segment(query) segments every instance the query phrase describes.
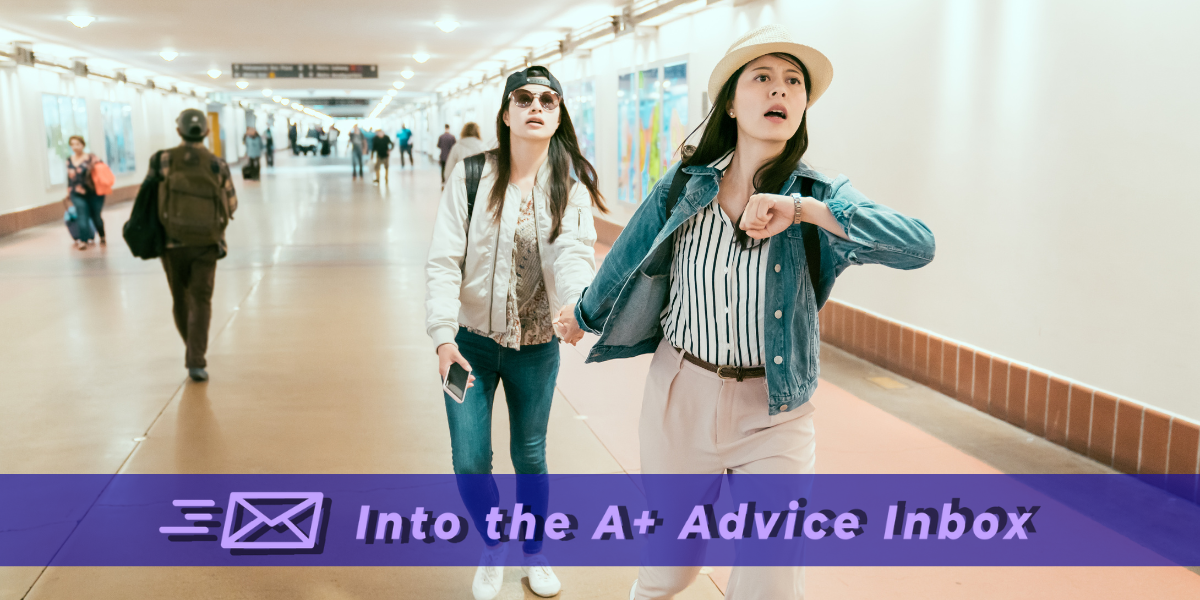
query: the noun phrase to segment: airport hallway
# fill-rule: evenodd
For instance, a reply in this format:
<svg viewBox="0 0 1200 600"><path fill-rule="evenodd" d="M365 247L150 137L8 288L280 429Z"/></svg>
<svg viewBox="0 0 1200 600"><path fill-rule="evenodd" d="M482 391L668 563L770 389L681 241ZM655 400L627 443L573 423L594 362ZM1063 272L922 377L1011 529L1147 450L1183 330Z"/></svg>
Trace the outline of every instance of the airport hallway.
<svg viewBox="0 0 1200 600"><path fill-rule="evenodd" d="M0 238L0 328L8 334L1 349L0 468L6 473L451 473L450 447L435 352L424 330L424 260L440 192L436 165L420 156L418 169L393 167L386 186L350 178L348 161L280 154L278 165L257 182L236 181L241 206L229 229L229 256L219 263L209 353L210 383L185 382L182 345L171 322L170 298L160 263L133 258L117 233L131 209L127 201L104 212L111 233L108 248L75 250L59 222ZM826 344L817 405L818 473L1112 473L1108 468ZM0 599L255 598L303 599L470 598L471 568L59 568L0 569ZM806 597L812 600L967 598L1107 599L1200 597L1200 575L1183 568L808 568ZM637 418L649 356L584 366L589 337L577 347L563 345L563 364L549 428L550 473L637 473ZM625 599L636 568L559 568L563 599ZM721 598L729 570L715 567L681 596L688 599ZM506 411L494 411L495 472L509 473ZM521 581L521 569L509 568L500 598L536 598ZM866 378L887 377L899 384L888 390Z"/></svg>

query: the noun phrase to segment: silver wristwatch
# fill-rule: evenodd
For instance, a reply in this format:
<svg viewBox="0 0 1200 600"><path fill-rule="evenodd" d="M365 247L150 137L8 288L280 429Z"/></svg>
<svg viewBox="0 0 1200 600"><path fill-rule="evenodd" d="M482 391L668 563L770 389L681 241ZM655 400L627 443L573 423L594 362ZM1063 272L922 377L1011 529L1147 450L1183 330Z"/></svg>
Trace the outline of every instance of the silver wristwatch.
<svg viewBox="0 0 1200 600"><path fill-rule="evenodd" d="M793 221L793 225L800 224L802 221L801 216L801 212L803 197L800 193L794 193L790 195L794 202L795 208Z"/></svg>

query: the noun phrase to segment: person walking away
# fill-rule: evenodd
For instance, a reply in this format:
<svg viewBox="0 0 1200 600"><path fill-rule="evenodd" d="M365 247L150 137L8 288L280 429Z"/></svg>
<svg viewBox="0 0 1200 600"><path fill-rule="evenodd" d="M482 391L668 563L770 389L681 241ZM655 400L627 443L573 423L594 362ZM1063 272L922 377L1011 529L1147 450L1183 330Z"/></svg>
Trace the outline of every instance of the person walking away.
<svg viewBox="0 0 1200 600"><path fill-rule="evenodd" d="M366 142L363 132L356 123L352 128L348 135L352 162L352 179L357 177L364 176L363 169L364 154Z"/></svg>
<svg viewBox="0 0 1200 600"><path fill-rule="evenodd" d="M63 204L75 210L76 234L75 241L76 249L85 250L98 236L100 245L106 245L106 234L103 220L101 215L106 196L97 193L94 181L94 169L103 162L93 154L84 152L86 144L82 136L75 135L69 138L69 144L73 152L66 160L68 194Z"/></svg>
<svg viewBox="0 0 1200 600"><path fill-rule="evenodd" d="M289 125L288 136L291 149L294 155L298 155L299 152L297 144L298 138L298 128L296 123L290 123Z"/></svg>
<svg viewBox="0 0 1200 600"><path fill-rule="evenodd" d="M184 109L177 119L177 131L184 141L177 147L156 152L151 158L144 186L158 186L158 213L167 239L161 259L172 295L175 324L186 345L185 363L190 379L198 382L208 380L206 355L217 260L227 256L225 229L236 210L238 202L227 163L204 147L204 139L210 133L205 113L197 109Z"/></svg>
<svg viewBox="0 0 1200 600"><path fill-rule="evenodd" d="M545 448L547 427L560 360L560 347L552 321L553 312L572 304L592 278L595 269L593 205L605 211L594 167L581 155L559 82L543 67L534 66L508 76L497 119L498 149L470 158L454 168L441 196L426 268L427 330L437 350L441 378L455 362L474 376L462 402L444 394L451 439L452 460L460 494L482 536L490 507L501 505L492 472L491 416L496 386L503 384L510 417L512 461L517 474L516 501L530 508L535 518L545 519L549 496ZM483 536L486 546L471 589L476 600L490 600L499 594L507 545ZM562 586L541 551L541 537L523 542L525 571L534 594L545 597L556 595ZM468 201L467 163L477 184L475 201Z"/></svg>
<svg viewBox="0 0 1200 600"><path fill-rule="evenodd" d="M381 167L384 171L384 179L387 180L389 173L389 159L390 151L394 145L390 137L385 134L382 130L376 130L375 135L372 140L371 144L372 154L374 158L374 166L375 176L374 183L379 183L379 174Z"/></svg>
<svg viewBox="0 0 1200 600"><path fill-rule="evenodd" d="M259 180L260 172L260 161L264 150L265 144L263 137L259 135L255 127L247 127L247 131L243 139L246 148L247 164L243 172L244 179L255 180Z"/></svg>
<svg viewBox="0 0 1200 600"><path fill-rule="evenodd" d="M275 150L272 131L269 126L265 131L263 135L265 142L265 152L266 162L268 167L273 167L274 163L273 155Z"/></svg>
<svg viewBox="0 0 1200 600"><path fill-rule="evenodd" d="M714 103L697 147L684 149L682 162L673 166L649 193L616 242L576 307L566 307L558 317L568 336L578 327L601 336L587 358L588 363L655 352L646 383L639 426L642 474L815 474L815 435L811 397L817 387L820 353L818 312L838 275L851 265L876 264L907 270L922 267L934 259L935 237L923 222L871 201L841 176L833 179L800 162L808 144L806 113L831 83L833 69L828 59L815 49L792 42L785 28L770 24L736 40L712 72L707 90ZM694 546L695 556L665 556L652 537L646 553L672 566L641 566L629 597L638 600L672 598L690 585L703 565L703 544ZM803 567L734 566L725 597L729 600L799 600L804 597ZM752 496L744 486L758 479L729 480L734 502L746 502ZM721 485L707 487L686 500L688 506L713 502ZM780 548L779 564L799 564L798 550ZM648 503L679 493L668 494L647 482Z"/></svg>
<svg viewBox="0 0 1200 600"><path fill-rule="evenodd" d="M330 151L332 155L335 159L338 155L338 150L337 143L340 136L340 131L333 125L331 125L328 132Z"/></svg>
<svg viewBox="0 0 1200 600"><path fill-rule="evenodd" d="M397 134L398 144L399 142L400 159L402 167L405 165L405 156L407 153L409 165L415 167L415 163L412 152L412 131L406 125L402 123L401 128Z"/></svg>
<svg viewBox="0 0 1200 600"><path fill-rule="evenodd" d="M458 141L453 145L443 168L443 182L447 180L456 165L465 158L484 151L486 147L484 143L480 138L480 128L475 122L468 122L463 127Z"/></svg>
<svg viewBox="0 0 1200 600"><path fill-rule="evenodd" d="M450 125L446 123L444 133L438 138L437 145L440 150L439 166L442 171L442 183L445 184L445 166L450 151L456 142L455 137L449 132Z"/></svg>

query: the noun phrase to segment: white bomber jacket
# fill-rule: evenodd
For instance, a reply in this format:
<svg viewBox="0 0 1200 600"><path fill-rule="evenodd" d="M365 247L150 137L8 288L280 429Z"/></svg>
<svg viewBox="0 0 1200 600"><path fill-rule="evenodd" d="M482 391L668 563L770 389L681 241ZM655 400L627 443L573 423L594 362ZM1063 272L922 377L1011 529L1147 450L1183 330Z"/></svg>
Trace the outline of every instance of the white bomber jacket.
<svg viewBox="0 0 1200 600"><path fill-rule="evenodd" d="M468 225L464 164L460 161L448 178L441 198L426 266L426 294L427 332L437 346L453 342L460 325L486 332L503 333L507 326L506 304L512 271L512 258L521 197L519 187L509 183L498 223L488 208L488 199L495 181L494 170L490 159L483 169L472 216ZM576 302L596 273L594 246L596 239L590 196L584 186L576 182L572 187L562 221L561 233L553 243L549 242L552 220L549 208L549 165L544 163L534 180L534 209L543 274L552 316L564 305Z"/></svg>

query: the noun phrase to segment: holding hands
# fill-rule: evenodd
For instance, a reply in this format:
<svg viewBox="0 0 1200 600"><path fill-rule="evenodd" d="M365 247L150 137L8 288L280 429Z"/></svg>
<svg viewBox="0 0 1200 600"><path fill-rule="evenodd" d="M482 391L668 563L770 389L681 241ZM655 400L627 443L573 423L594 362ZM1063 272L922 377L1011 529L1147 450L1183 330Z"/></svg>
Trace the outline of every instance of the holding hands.
<svg viewBox="0 0 1200 600"><path fill-rule="evenodd" d="M571 303L562 307L552 323L556 334L565 342L575 345L583 338L584 333L578 324L575 318L575 304Z"/></svg>

